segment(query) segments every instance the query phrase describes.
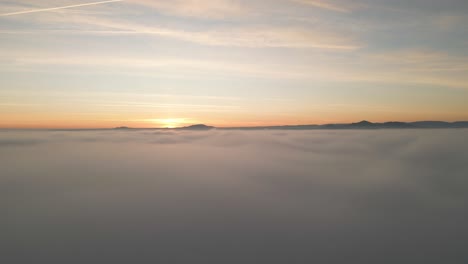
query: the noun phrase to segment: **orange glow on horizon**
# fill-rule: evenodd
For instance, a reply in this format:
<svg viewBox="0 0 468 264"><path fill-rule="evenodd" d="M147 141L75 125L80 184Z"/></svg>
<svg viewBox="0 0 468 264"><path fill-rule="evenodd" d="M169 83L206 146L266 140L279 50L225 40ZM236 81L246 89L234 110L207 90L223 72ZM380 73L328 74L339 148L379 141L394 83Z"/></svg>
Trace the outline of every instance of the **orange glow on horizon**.
<svg viewBox="0 0 468 264"><path fill-rule="evenodd" d="M145 122L149 125L156 125L157 127L164 128L175 128L193 124L194 122L195 121L189 119L183 118L163 118L161 119L152 119L140 120L144 122Z"/></svg>
<svg viewBox="0 0 468 264"><path fill-rule="evenodd" d="M141 113L131 112L121 113L110 111L103 113L99 113L35 112L22 112L8 113L0 114L0 128L37 129L88 129L111 128L124 126L135 128L171 128L182 127L197 124L203 124L218 127L244 127L267 126L294 125L343 123L351 123L366 120L373 122L380 122L397 121L406 122L432 120L449 121L461 121L468 120L468 116L464 111L456 114L446 113L411 111L401 113L360 111L336 112L323 112L317 113L307 111L292 113L278 113L248 112L242 113L234 112L215 112L203 113L189 112L171 115L167 114Z"/></svg>
<svg viewBox="0 0 468 264"><path fill-rule="evenodd" d="M441 115L437 116L410 115L402 116L359 116L351 115L339 118L335 116L327 116L323 118L316 118L298 117L294 118L282 117L283 118L255 116L250 117L242 116L231 116L224 118L215 117L209 118L183 118L177 117L159 118L133 119L128 117L124 118L107 118L101 117L91 118L79 117L72 118L39 116L33 119L24 116L21 118L9 116L0 116L0 128L25 129L88 129L111 128L125 126L135 128L174 128L187 126L197 124L204 124L217 127L244 127L267 126L294 125L343 123L351 123L366 120L373 122L380 122L397 121L406 122L432 120L448 121L450 122L468 120L467 116L461 114L458 116L445 116Z"/></svg>

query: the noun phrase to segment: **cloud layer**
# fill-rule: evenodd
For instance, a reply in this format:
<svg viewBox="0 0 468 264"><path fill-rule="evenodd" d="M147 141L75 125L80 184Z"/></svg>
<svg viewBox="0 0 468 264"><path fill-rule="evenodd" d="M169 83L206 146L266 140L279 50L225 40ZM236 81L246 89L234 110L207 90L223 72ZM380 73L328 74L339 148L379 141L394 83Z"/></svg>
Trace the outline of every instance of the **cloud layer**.
<svg viewBox="0 0 468 264"><path fill-rule="evenodd" d="M465 263L468 259L465 247L468 232L466 202L468 144L464 139L467 130L305 131L223 131L179 132L167 130L103 131L48 131L38 132L0 131L0 206L3 212L1 243L5 252L1 257L8 263L64 263L156 263L451 263Z"/></svg>

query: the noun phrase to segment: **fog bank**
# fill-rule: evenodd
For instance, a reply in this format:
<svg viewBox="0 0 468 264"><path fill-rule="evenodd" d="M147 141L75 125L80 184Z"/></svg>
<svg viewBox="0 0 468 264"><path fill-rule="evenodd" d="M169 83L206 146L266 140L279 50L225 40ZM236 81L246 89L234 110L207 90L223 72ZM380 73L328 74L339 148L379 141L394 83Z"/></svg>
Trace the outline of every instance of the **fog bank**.
<svg viewBox="0 0 468 264"><path fill-rule="evenodd" d="M0 263L345 263L432 263L457 264L468 263L467 243L468 239L468 130L435 130L319 131L224 131L220 130L202 131L141 130L119 131L0 131L0 206L1 212Z"/></svg>

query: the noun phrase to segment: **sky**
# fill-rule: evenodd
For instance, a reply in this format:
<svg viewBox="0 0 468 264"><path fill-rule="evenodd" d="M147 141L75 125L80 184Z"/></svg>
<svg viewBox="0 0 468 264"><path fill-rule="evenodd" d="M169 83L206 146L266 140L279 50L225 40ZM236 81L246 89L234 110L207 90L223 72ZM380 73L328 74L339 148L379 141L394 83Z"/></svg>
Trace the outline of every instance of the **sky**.
<svg viewBox="0 0 468 264"><path fill-rule="evenodd" d="M468 2L464 0L329 0L184 0L162 1L136 0L110 1L75 0L2 0L0 4L0 127L33 128L100 128L120 126L143 127L172 127L198 123L220 126L241 126L338 123L365 120L371 121L468 120L468 27Z"/></svg>
<svg viewBox="0 0 468 264"><path fill-rule="evenodd" d="M2 213L0 220L0 260L10 264L39 263L88 263L92 264L111 263L277 264L298 263L360 264L364 263L401 264L462 264L467 263L468 213L466 202L468 198L468 143L465 129L433 130L312 131L232 130L189 131L171 130L154 130L18 131L0 130L0 206Z"/></svg>

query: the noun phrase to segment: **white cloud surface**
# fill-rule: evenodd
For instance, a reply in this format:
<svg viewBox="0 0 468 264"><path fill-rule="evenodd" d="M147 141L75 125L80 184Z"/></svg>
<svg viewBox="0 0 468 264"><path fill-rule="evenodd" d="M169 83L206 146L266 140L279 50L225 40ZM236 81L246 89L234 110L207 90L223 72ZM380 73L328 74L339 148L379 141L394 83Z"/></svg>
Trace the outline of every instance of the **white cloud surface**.
<svg viewBox="0 0 468 264"><path fill-rule="evenodd" d="M0 207L5 214L1 221L3 230L0 242L7 253L1 255L9 263L64 263L229 263L465 263L468 259L464 246L468 235L466 201L468 145L465 140L466 130L307 131L238 131L216 130L203 132L187 132L164 130L112 131L0 131Z"/></svg>

